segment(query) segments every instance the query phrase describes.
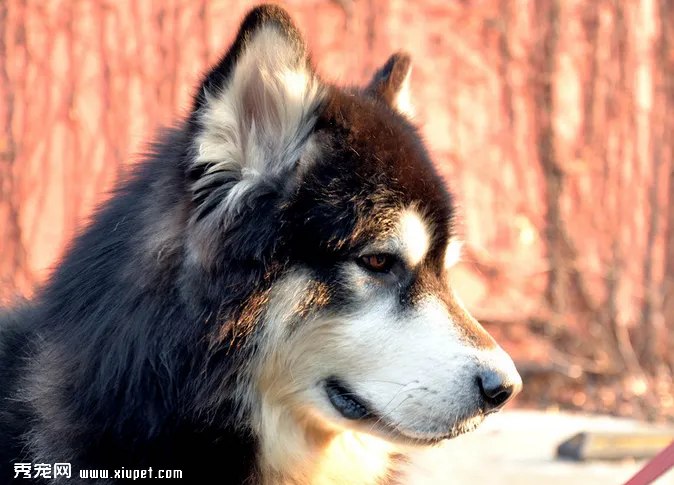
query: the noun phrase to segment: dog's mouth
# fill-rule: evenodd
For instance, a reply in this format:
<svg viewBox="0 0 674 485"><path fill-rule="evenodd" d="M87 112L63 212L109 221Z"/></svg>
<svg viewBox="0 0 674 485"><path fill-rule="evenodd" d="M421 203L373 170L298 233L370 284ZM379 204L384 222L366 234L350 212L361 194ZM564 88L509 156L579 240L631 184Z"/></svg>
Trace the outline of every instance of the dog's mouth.
<svg viewBox="0 0 674 485"><path fill-rule="evenodd" d="M392 440L400 440L410 444L424 445L432 445L437 444L445 440L452 439L476 429L484 419L484 414L480 413L479 415L461 420L457 420L456 424L446 433L429 436L418 436L414 433L402 430L399 426L384 419L365 401L350 389L339 378L331 377L324 382L325 389L328 399L333 407L338 411L341 416L348 420L368 424L369 432L377 432Z"/></svg>
<svg viewBox="0 0 674 485"><path fill-rule="evenodd" d="M333 407L345 418L351 420L362 420L374 417L373 413L369 409L369 407L360 400L357 395L344 386L337 378L332 377L326 380L325 387L328 398Z"/></svg>

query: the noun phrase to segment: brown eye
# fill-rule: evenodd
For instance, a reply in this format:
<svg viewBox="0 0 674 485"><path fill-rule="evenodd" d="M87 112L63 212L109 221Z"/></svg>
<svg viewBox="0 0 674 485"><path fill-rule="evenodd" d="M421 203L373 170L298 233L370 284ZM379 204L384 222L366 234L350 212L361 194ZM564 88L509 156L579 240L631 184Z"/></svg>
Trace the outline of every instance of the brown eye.
<svg viewBox="0 0 674 485"><path fill-rule="evenodd" d="M359 263L364 267L370 271L380 273L389 271L393 265L395 260L393 255L382 253L377 254L366 255L359 258Z"/></svg>

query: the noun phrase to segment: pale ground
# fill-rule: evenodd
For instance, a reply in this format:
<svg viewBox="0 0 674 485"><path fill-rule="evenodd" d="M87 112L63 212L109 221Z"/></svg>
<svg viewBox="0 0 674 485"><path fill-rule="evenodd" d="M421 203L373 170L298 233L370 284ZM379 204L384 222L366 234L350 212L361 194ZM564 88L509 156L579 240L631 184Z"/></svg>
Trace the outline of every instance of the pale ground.
<svg viewBox="0 0 674 485"><path fill-rule="evenodd" d="M460 437L424 454L419 458L412 485L616 485L622 485L642 466L644 462L603 462L581 463L557 460L555 456L556 448L559 443L578 432L589 430L614 430L633 429L644 425L634 421L608 417L588 416L527 411L507 411L490 417L476 432ZM653 485L674 485L674 471L670 470Z"/></svg>

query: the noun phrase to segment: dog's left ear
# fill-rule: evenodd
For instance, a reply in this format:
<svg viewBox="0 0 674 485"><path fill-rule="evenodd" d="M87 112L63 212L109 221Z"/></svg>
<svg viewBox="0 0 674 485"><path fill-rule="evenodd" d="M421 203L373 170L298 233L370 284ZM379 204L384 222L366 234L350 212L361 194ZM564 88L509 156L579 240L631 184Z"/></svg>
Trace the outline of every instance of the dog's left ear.
<svg viewBox="0 0 674 485"><path fill-rule="evenodd" d="M190 127L193 134L187 174L193 197L193 217L188 239L200 261L206 265L217 259L218 254L226 251L229 257L244 257L237 251L246 252L254 258L261 257L259 253L274 236L272 229L279 225L275 212L299 172L309 161L308 149L312 132L324 100L324 86L315 73L304 39L286 11L275 5L261 5L251 10L245 17L230 50L206 75L197 93L190 118ZM253 232L243 237L241 226ZM235 246L231 239L238 236L241 243Z"/></svg>
<svg viewBox="0 0 674 485"><path fill-rule="evenodd" d="M391 56L388 60L374 75L372 80L366 88L367 93L387 103L404 115L411 117L415 114L411 101L410 96L409 82L411 70L411 56L405 52L397 52Z"/></svg>

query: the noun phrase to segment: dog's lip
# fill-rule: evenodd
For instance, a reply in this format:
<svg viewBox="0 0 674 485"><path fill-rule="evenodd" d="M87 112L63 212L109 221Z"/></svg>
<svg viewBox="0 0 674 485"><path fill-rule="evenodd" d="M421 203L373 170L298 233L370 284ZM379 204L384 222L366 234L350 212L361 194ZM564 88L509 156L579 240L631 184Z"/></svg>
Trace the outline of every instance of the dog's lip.
<svg viewBox="0 0 674 485"><path fill-rule="evenodd" d="M346 419L353 421L371 423L370 431L378 430L393 439L401 439L412 444L425 446L434 445L446 440L453 439L474 429L481 424L485 417L483 413L460 420L449 432L428 436L416 436L409 431L400 428L400 426L390 422L377 414L370 405L354 392L340 378L332 377L325 380L324 385L325 391L332 406Z"/></svg>
<svg viewBox="0 0 674 485"><path fill-rule="evenodd" d="M423 445L434 445L446 440L450 440L458 437L462 435L473 431L484 421L485 415L482 413L471 418L467 418L460 424L453 427L449 433L441 434L435 436L425 437L417 437L395 430L414 444Z"/></svg>
<svg viewBox="0 0 674 485"><path fill-rule="evenodd" d="M330 377L325 382L325 389L329 400L333 407L346 419L357 421L363 420L374 416L369 406L365 403L339 379L335 377Z"/></svg>

